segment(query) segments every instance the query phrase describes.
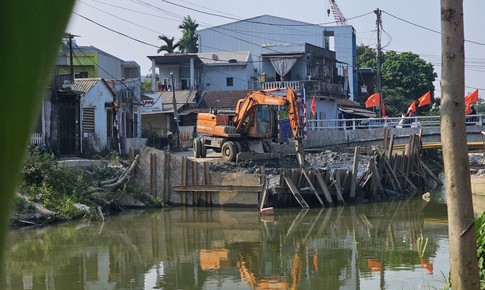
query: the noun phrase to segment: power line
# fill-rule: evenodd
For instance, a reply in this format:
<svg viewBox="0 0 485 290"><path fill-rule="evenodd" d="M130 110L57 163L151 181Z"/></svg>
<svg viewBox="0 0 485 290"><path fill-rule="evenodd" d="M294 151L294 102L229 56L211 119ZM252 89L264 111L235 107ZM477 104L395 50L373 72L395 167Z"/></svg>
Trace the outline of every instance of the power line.
<svg viewBox="0 0 485 290"><path fill-rule="evenodd" d="M151 44L141 40L137 39L126 34L115 30L101 24L93 20L78 13L74 11L72 13L82 18L99 26L110 31L128 38L140 43L157 48L159 48L159 46Z"/></svg>
<svg viewBox="0 0 485 290"><path fill-rule="evenodd" d="M207 12L193 8L183 5L171 2L172 1L160 0L163 2L179 7L190 10L196 12L208 15L213 16L219 17L232 20L240 21L241 19L239 18L227 16L215 13Z"/></svg>
<svg viewBox="0 0 485 290"><path fill-rule="evenodd" d="M437 34L441 35L441 32L424 26L417 24L399 17L385 11L382 11L386 14L394 18L406 23L420 28ZM485 46L485 43L477 42L478 41L466 40L466 39L463 41L467 42L483 46Z"/></svg>
<svg viewBox="0 0 485 290"><path fill-rule="evenodd" d="M232 17L237 17L236 15L232 15L228 13L224 12L223 12L216 10L193 3L186 1L180 0L178 1L183 2L191 5L194 6L206 9L210 11L212 11L227 15L234 16Z"/></svg>
<svg viewBox="0 0 485 290"><path fill-rule="evenodd" d="M238 30L223 28L216 27L216 28L211 27L207 29L209 29L221 34L252 45L259 46L259 44L252 42L246 40L241 38L236 37L232 34L226 34L216 30L218 29L222 29L243 34L254 37L259 37L252 34L255 32L245 34ZM150 46L159 48L159 46L154 45L135 38L130 36L126 34L115 30L77 13L75 14L104 28L121 35ZM159 32L126 20L109 13L98 8L92 6L81 1L84 4L94 8L109 15L117 18L132 24L149 30L158 34L164 34ZM162 12L167 13L167 11L158 7L143 1L139 0L130 0L133 2L145 6L156 9ZM108 5L116 7L121 9L125 9L139 13L143 13L143 12L125 8L120 6L112 5L100 1L92 0L99 3ZM274 23L270 23L258 21L252 21L255 23L274 25ZM352 19L365 16L373 12L369 12L352 18ZM281 51L274 49L268 49L268 50L279 53ZM304 24L307 26L316 26L313 24ZM295 26L301 26L300 24ZM298 34L301 34L299 30Z"/></svg>
<svg viewBox="0 0 485 290"><path fill-rule="evenodd" d="M280 24L267 22L255 21L248 19L242 19L238 17L234 17L223 15L222 14L209 12L198 9L193 8L183 5L175 3L171 1L165 0L160 0L163 2L182 8L196 12L212 16L228 19L230 20L241 21L249 23L261 24L273 26L278 26L295 27L321 25L319 24L312 24L308 23L296 24ZM367 13L350 18L348 18L348 20L352 19L356 19L370 14L373 13L372 11ZM334 23L336 22L332 22L330 23Z"/></svg>
<svg viewBox="0 0 485 290"><path fill-rule="evenodd" d="M155 45L152 45L136 39L126 34L117 31L88 18L78 14L79 13L75 13L75 14L104 28L129 38L143 43L151 46ZM95 7L81 1L84 4L114 17L122 20L132 24L146 29L161 35L165 34L134 23L121 18L117 16ZM221 34L252 45L259 46L259 44L251 42L241 38L236 37L231 34L226 34L216 30L217 29L210 27L212 28L206 28ZM132 0L135 2L142 3L147 6L157 9L163 12L165 11L157 7L148 3L138 0ZM231 31L231 32L236 30L226 29L228 28L222 28L222 29ZM279 52L278 50L268 49L274 52ZM251 34L245 34L250 36L257 37ZM116 6L123 9L123 7ZM159 48L159 46L155 46L155 47ZM270 40L272 39L264 38Z"/></svg>
<svg viewBox="0 0 485 290"><path fill-rule="evenodd" d="M102 12L111 16L118 19L136 26L147 30L153 32L160 34L164 34L164 33L157 31L145 26L141 25L138 24L121 17L120 17L109 12L103 10L91 5L80 0L77 0L82 3L84 3L83 4L95 9L98 11Z"/></svg>
<svg viewBox="0 0 485 290"><path fill-rule="evenodd" d="M92 1L100 4L105 5L132 12L145 15L146 16L150 16L158 18L163 19L174 21L179 21L179 19L170 18L161 16L156 14L153 14L142 11L136 10L129 8L116 5L97 0L90 0Z"/></svg>
<svg viewBox="0 0 485 290"><path fill-rule="evenodd" d="M136 104L140 105L141 104L140 100L137 99L134 93L130 87L122 80L117 78L110 73L110 72L106 70L97 63L89 56L76 44L74 44L79 51L86 57L96 66L107 74L115 80L118 81L126 87L130 93L132 97L136 100Z"/></svg>
<svg viewBox="0 0 485 290"><path fill-rule="evenodd" d="M166 10L141 0L129 0L132 2L137 4L148 8L157 10L166 14L178 17L179 19L183 19L184 17L183 15L177 14L172 11Z"/></svg>

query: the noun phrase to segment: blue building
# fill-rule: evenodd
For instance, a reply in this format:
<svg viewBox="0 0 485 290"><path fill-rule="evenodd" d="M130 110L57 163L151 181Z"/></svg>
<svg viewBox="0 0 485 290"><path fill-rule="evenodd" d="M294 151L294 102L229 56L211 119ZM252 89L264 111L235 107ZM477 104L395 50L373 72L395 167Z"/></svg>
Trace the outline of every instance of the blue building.
<svg viewBox="0 0 485 290"><path fill-rule="evenodd" d="M347 95L353 101L357 96L358 88L356 62L356 38L355 31L352 26L323 26L267 15L252 18L221 25L198 31L199 43L199 53L245 51L251 51L251 60L254 64L255 75L264 79L259 79L260 83L276 81L294 81L298 82L311 80L326 83L339 84L343 90L337 94L343 96ZM329 51L325 57L312 63L313 53L307 47L320 48L324 51ZM335 91L326 93L322 91L323 95L334 95ZM287 72L279 70L280 66L288 70ZM331 52L335 54L331 60Z"/></svg>

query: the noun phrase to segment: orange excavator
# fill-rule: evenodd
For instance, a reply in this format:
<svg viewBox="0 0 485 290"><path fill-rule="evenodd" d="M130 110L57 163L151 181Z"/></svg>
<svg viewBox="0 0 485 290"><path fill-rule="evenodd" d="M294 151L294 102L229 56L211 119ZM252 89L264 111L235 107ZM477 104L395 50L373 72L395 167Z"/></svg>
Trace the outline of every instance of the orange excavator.
<svg viewBox="0 0 485 290"><path fill-rule="evenodd" d="M267 153L271 152L271 141L275 124L275 119L273 113L275 106L285 106L287 112L295 142L296 155L300 166L303 166L304 159L303 150L303 126L300 117L299 105L295 91L291 88L287 88L285 97L273 93L280 90L266 90L250 92L244 99L239 100L234 113L220 113L215 111L207 113L199 113L197 117L197 132L201 137L194 138L193 150L195 158L206 157L207 149L210 148L217 152L221 152L223 161L235 162L238 153L246 152Z"/></svg>

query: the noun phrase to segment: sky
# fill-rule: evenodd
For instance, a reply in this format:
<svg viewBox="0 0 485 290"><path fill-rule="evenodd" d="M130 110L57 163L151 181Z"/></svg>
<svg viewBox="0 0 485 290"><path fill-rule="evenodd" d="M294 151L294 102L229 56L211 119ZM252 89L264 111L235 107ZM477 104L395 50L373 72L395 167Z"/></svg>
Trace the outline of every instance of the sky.
<svg viewBox="0 0 485 290"><path fill-rule="evenodd" d="M75 40L78 46L93 46L124 60L137 62L141 67L142 76L150 74L151 61L146 56L157 55L157 48L165 43L158 39L159 34L174 37L176 42L182 35L178 26L186 15L190 15L199 25L199 30L266 14L321 25L336 25L332 12L328 16L327 11L330 7L329 0L306 0L293 2L272 0L258 1L253 0L239 1L206 0L202 1L188 0L77 0L66 32L78 35ZM399 52L412 52L433 65L438 78L435 84L435 96L439 97L441 93L439 82L441 71L440 0L409 0L405 1L375 0L335 0L348 24L355 28L358 44L363 44L375 49L377 42L375 9L382 9L382 45L384 50L393 50ZM481 16L485 10L485 0L465 0L464 5L465 47L465 95L478 87L480 97L485 99L485 34Z"/></svg>

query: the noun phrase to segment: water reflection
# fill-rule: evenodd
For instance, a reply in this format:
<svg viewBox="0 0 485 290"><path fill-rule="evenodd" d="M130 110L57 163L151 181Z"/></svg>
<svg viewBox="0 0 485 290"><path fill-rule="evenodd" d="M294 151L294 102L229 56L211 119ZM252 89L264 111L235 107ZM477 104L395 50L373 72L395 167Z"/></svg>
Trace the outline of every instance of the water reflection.
<svg viewBox="0 0 485 290"><path fill-rule="evenodd" d="M153 213L133 214L111 218L104 224L68 224L37 230L24 230L11 232L11 246L6 265L6 279L3 289L201 289L416 289L423 286L427 289L443 288L449 273L445 205L427 204L418 198L409 201L301 211L289 210L278 211L275 216L259 217L254 210L236 210L179 208Z"/></svg>

